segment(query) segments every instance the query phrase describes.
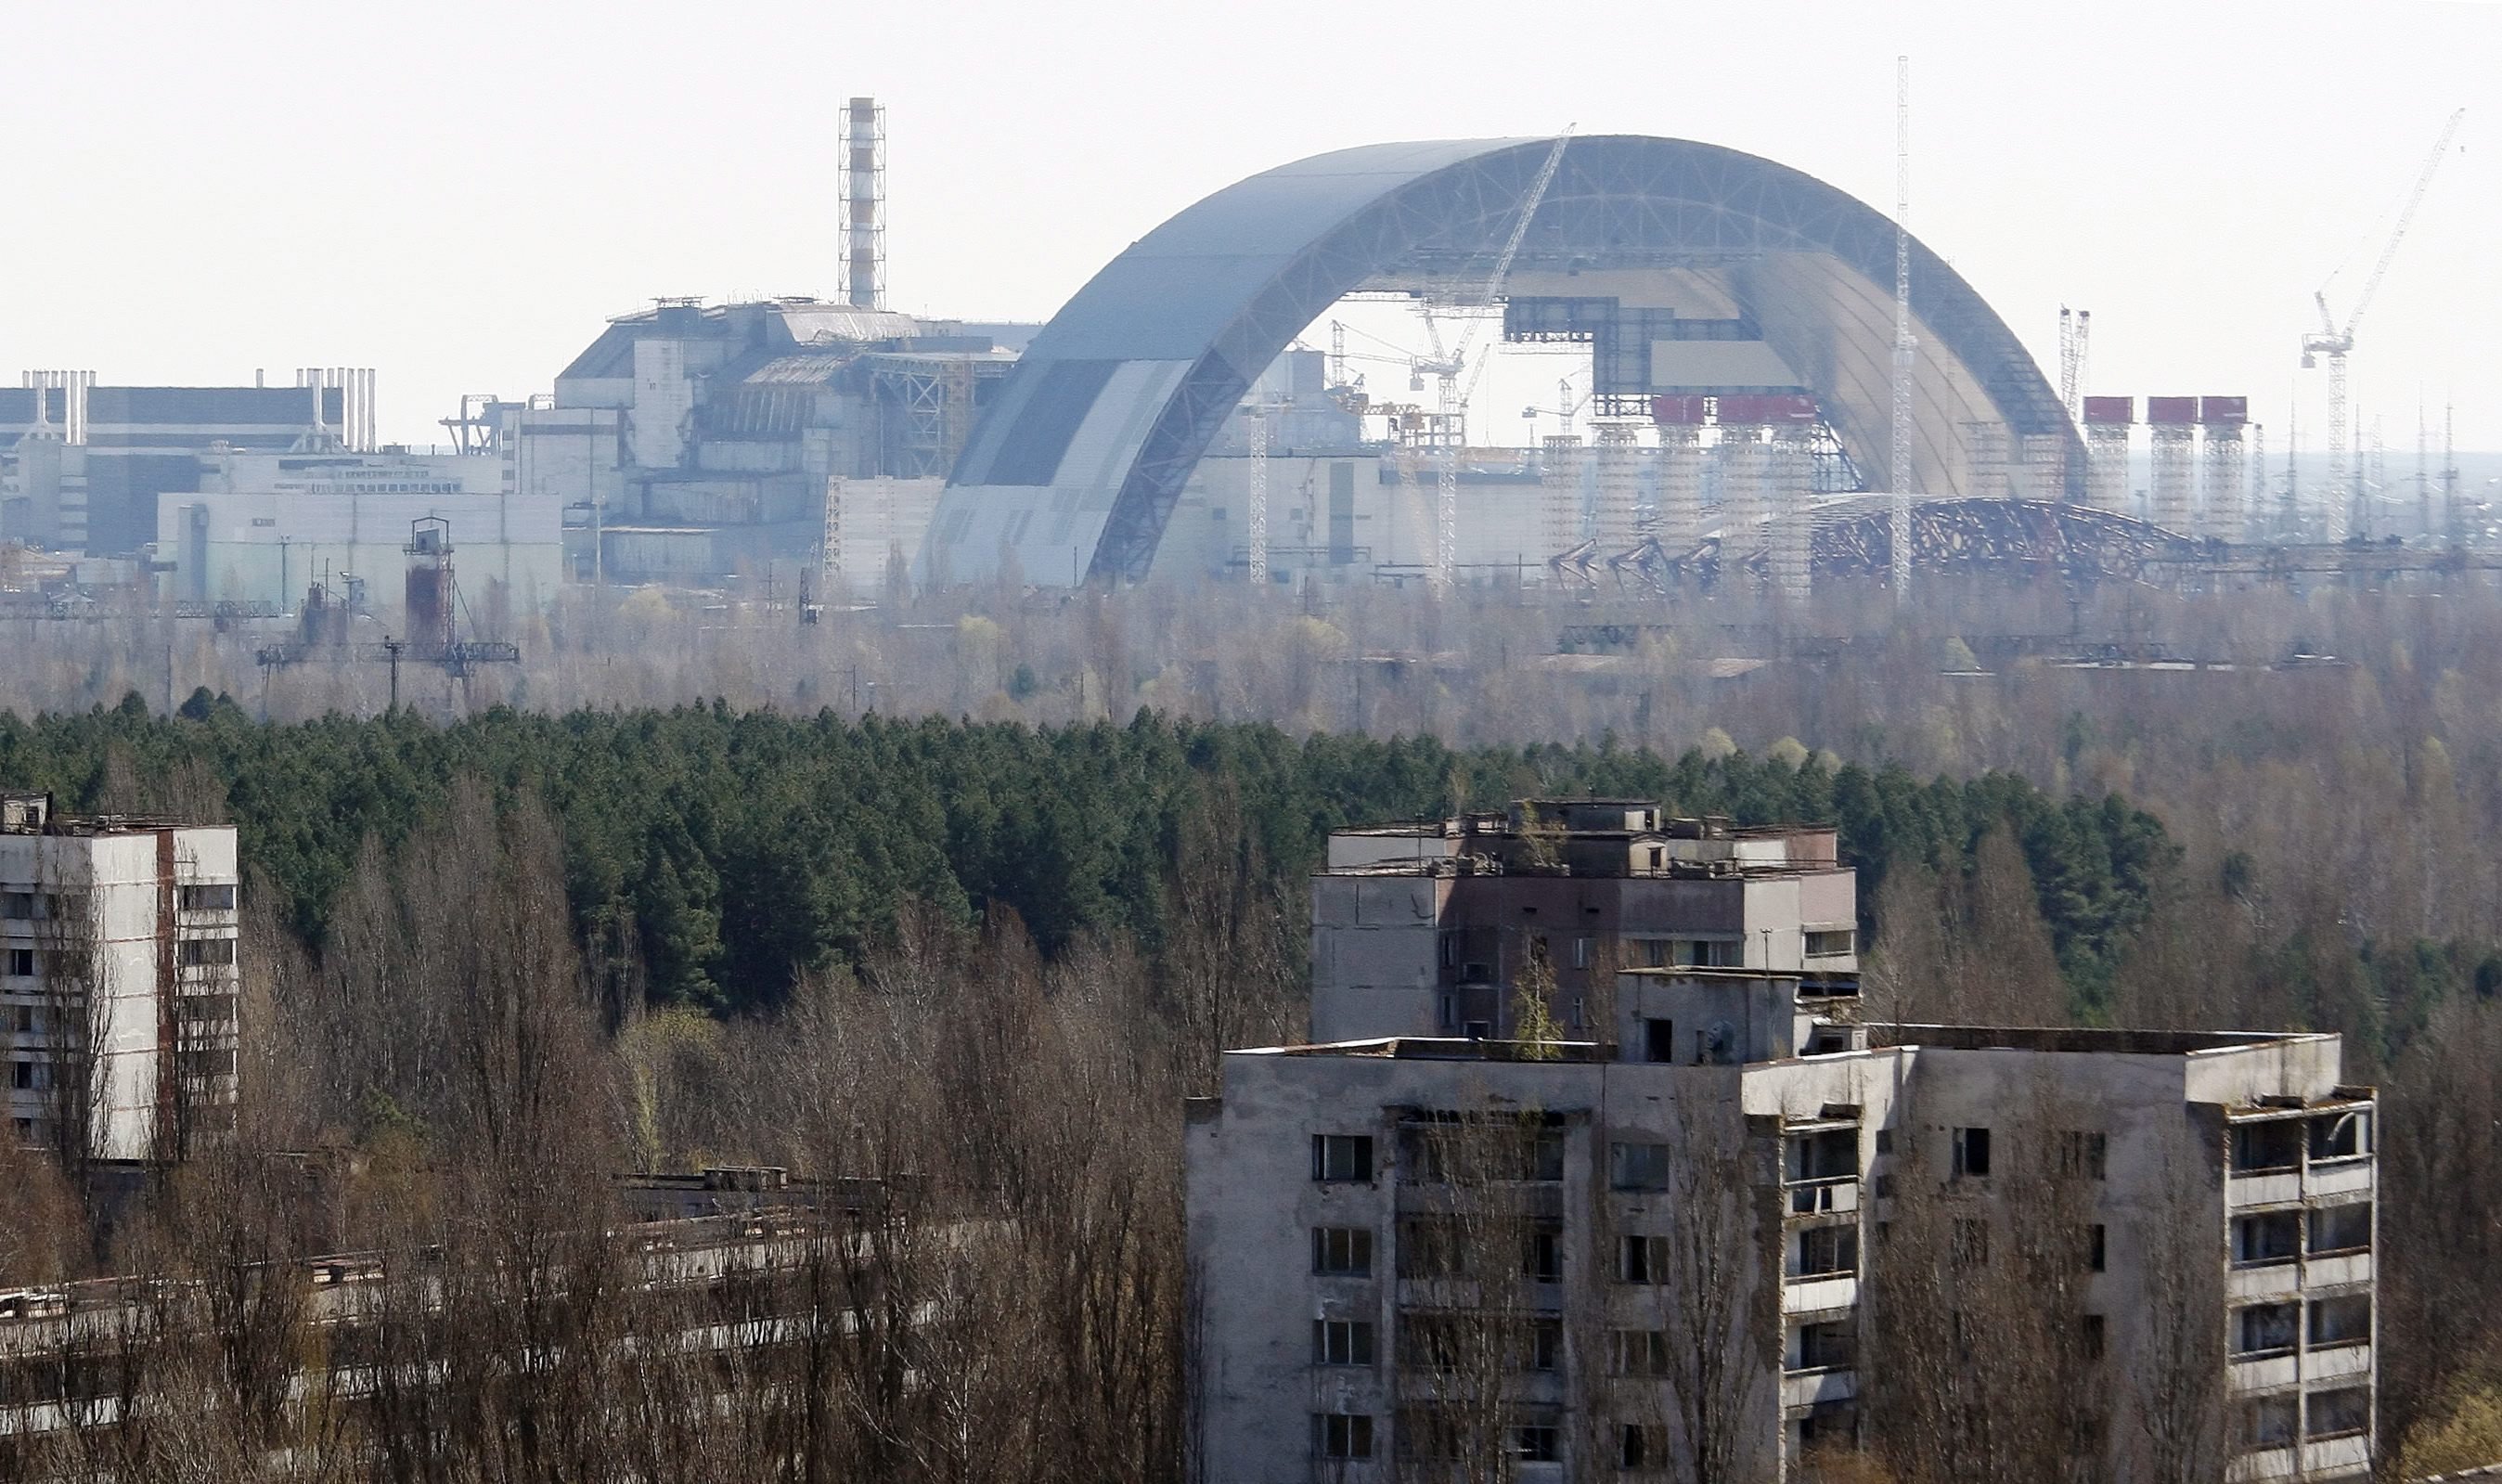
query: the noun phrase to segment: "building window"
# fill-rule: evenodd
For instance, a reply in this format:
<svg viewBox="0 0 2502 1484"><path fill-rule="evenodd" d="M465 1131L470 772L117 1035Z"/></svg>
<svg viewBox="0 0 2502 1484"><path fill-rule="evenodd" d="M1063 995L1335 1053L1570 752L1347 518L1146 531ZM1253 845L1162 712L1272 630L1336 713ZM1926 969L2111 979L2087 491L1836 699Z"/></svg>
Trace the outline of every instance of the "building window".
<svg viewBox="0 0 2502 1484"><path fill-rule="evenodd" d="M16 977L32 977L36 973L34 949L13 948L7 951L6 970L8 975Z"/></svg>
<svg viewBox="0 0 2502 1484"><path fill-rule="evenodd" d="M2370 1340L2372 1330L2371 1298L2367 1293L2314 1300L2310 1305L2310 1344L2320 1348L2366 1343Z"/></svg>
<svg viewBox="0 0 2502 1484"><path fill-rule="evenodd" d="M1312 1270L1315 1274L1337 1276L1369 1276L1371 1272L1373 1232L1366 1228L1315 1228L1312 1231Z"/></svg>
<svg viewBox="0 0 2502 1484"><path fill-rule="evenodd" d="M1633 1142L1611 1142L1610 1147L1610 1184L1617 1191L1654 1192L1667 1190L1670 1178L1672 1150L1667 1144Z"/></svg>
<svg viewBox="0 0 2502 1484"><path fill-rule="evenodd" d="M2235 1125L2232 1131L2232 1169L2238 1173L2252 1173L2295 1168L2301 1164L2302 1130L2299 1124L2285 1119Z"/></svg>
<svg viewBox="0 0 2502 1484"><path fill-rule="evenodd" d="M1312 1417L1313 1450L1320 1458L1332 1460L1369 1460L1373 1455L1373 1418L1368 1414L1315 1413Z"/></svg>
<svg viewBox="0 0 2502 1484"><path fill-rule="evenodd" d="M2354 1387L2315 1393L2307 1399L2306 1436L2318 1438L2359 1433L2369 1431L2371 1416L2370 1394L2366 1388Z"/></svg>
<svg viewBox="0 0 2502 1484"><path fill-rule="evenodd" d="M52 1085L52 1069L49 1062L37 1060L22 1059L12 1062L12 1088L20 1091L50 1091Z"/></svg>
<svg viewBox="0 0 2502 1484"><path fill-rule="evenodd" d="M35 894L30 892L10 891L0 893L0 919L22 921L33 920L35 913Z"/></svg>
<svg viewBox="0 0 2502 1484"><path fill-rule="evenodd" d="M1661 1281L1666 1269L1666 1238L1655 1235L1622 1235L1619 1240L1618 1277L1621 1282L1632 1284L1646 1284Z"/></svg>
<svg viewBox="0 0 2502 1484"><path fill-rule="evenodd" d="M1809 958L1845 956L1855 951L1855 932L1851 929L1812 930L1805 932L1805 953Z"/></svg>
<svg viewBox="0 0 2502 1484"><path fill-rule="evenodd" d="M1955 1178L1981 1178L1990 1175L1992 1149L1991 1131L1988 1128L1968 1127L1954 1129L1952 1139L1952 1173Z"/></svg>
<svg viewBox="0 0 2502 1484"><path fill-rule="evenodd" d="M2309 1250L2314 1256L2369 1251L2372 1243L2373 1208L2370 1202L2364 1201L2313 1209L2309 1214Z"/></svg>
<svg viewBox="0 0 2502 1484"><path fill-rule="evenodd" d="M1951 1259L1956 1267L1985 1267L1989 1261L1989 1226L1984 1218L1960 1218L1954 1221L1951 1239Z"/></svg>
<svg viewBox="0 0 2502 1484"><path fill-rule="evenodd" d="M1805 1324L1793 1331L1788 1368L1794 1371L1806 1371L1848 1368L1855 1364L1855 1333L1848 1320Z"/></svg>
<svg viewBox="0 0 2502 1484"><path fill-rule="evenodd" d="M2090 1271L2100 1273L2108 1270L2108 1232L2106 1224L2096 1223L2088 1228L2086 1241L2088 1267Z"/></svg>
<svg viewBox="0 0 2502 1484"><path fill-rule="evenodd" d="M11 1006L9 1013L9 1027L12 1033L25 1035L42 1034L44 1029L45 1020L40 1006L19 1004Z"/></svg>
<svg viewBox="0 0 2502 1484"><path fill-rule="evenodd" d="M1809 1278L1855 1273L1858 1252L1858 1231L1855 1226L1841 1225L1805 1228L1799 1232L1793 1276Z"/></svg>
<svg viewBox="0 0 2502 1484"><path fill-rule="evenodd" d="M2231 1317L2232 1353L2238 1358L2287 1352L2295 1347L2299 1309L2295 1303L2282 1302L2247 1306L2234 1311Z"/></svg>
<svg viewBox="0 0 2502 1484"><path fill-rule="evenodd" d="M2073 1178L2079 1177L2100 1181L2106 1178L2107 1157L2107 1134L2100 1130L2062 1130L2057 1137L2057 1168L2060 1175Z"/></svg>
<svg viewBox="0 0 2502 1484"><path fill-rule="evenodd" d="M1643 1022L1643 1033L1644 1061L1654 1063L1666 1063L1674 1062L1674 1022L1668 1019L1646 1018Z"/></svg>
<svg viewBox="0 0 2502 1484"><path fill-rule="evenodd" d="M1522 1274L1534 1282L1561 1282L1563 1264L1563 1244L1560 1231L1551 1227L1539 1227L1528 1233L1523 1244Z"/></svg>
<svg viewBox="0 0 2502 1484"><path fill-rule="evenodd" d="M177 964L183 967L218 966L232 965L236 960L236 941L231 938L182 939L177 945Z"/></svg>
<svg viewBox="0 0 2502 1484"><path fill-rule="evenodd" d="M2106 1346L2106 1320L2104 1315L2088 1313L2080 1316L2079 1347L2084 1359L2097 1362L2103 1358Z"/></svg>
<svg viewBox="0 0 2502 1484"><path fill-rule="evenodd" d="M1316 1134L1311 1137L1313 1177L1315 1181L1337 1183L1369 1183L1373 1177L1373 1140L1369 1135Z"/></svg>
<svg viewBox="0 0 2502 1484"><path fill-rule="evenodd" d="M1619 1427L1618 1467L1624 1470L1637 1470L1663 1467L1669 1462L1665 1427L1627 1423Z"/></svg>
<svg viewBox="0 0 2502 1484"><path fill-rule="evenodd" d="M1371 1366L1374 1363L1374 1327L1370 1322L1339 1320L1314 1320L1314 1365L1333 1366Z"/></svg>
<svg viewBox="0 0 2502 1484"><path fill-rule="evenodd" d="M1556 1319L1539 1319L1532 1322L1527 1338L1526 1370L1538 1373L1550 1373L1561 1369L1564 1344L1562 1323Z"/></svg>
<svg viewBox="0 0 2502 1484"><path fill-rule="evenodd" d="M1559 1428L1548 1424L1525 1424L1514 1428L1513 1450L1517 1460L1526 1463L1561 1463L1561 1436Z"/></svg>
<svg viewBox="0 0 2502 1484"><path fill-rule="evenodd" d="M201 885L183 885L178 888L178 907L184 911L232 911L236 905L236 886L229 884L205 884Z"/></svg>
<svg viewBox="0 0 2502 1484"><path fill-rule="evenodd" d="M1613 1373L1622 1376L1647 1377L1664 1375L1667 1371L1669 1356L1669 1336L1664 1330L1621 1330L1610 1332Z"/></svg>
<svg viewBox="0 0 2502 1484"><path fill-rule="evenodd" d="M2311 1158L2315 1161L2328 1161L2362 1157L2370 1152L2369 1131L2369 1113L2361 1111L2348 1111L2314 1120L2310 1127Z"/></svg>
<svg viewBox="0 0 2502 1484"><path fill-rule="evenodd" d="M2251 1267L2292 1263L2298 1258L2301 1241L2301 1213L2294 1211L2277 1211L2236 1218L2232 1228L2232 1256L2235 1266Z"/></svg>
<svg viewBox="0 0 2502 1484"><path fill-rule="evenodd" d="M2245 1414L2245 1429L2248 1444L2253 1447L2271 1447L2290 1444L2295 1438L2297 1402L2292 1395L2257 1398L2248 1403Z"/></svg>
<svg viewBox="0 0 2502 1484"><path fill-rule="evenodd" d="M1665 939L1651 938L1640 940L1642 966L1655 968L1669 966L1671 961L1671 943Z"/></svg>

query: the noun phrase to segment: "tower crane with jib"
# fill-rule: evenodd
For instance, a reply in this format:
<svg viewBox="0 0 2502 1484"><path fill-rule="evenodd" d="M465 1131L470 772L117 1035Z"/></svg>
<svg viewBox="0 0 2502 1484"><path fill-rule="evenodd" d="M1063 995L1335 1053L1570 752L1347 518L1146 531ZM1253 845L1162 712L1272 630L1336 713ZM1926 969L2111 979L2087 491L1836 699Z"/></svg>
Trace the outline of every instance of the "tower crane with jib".
<svg viewBox="0 0 2502 1484"><path fill-rule="evenodd" d="M1425 316L1434 354L1415 363L1418 374L1431 373L1438 378L1439 400L1434 430L1441 446L1437 481L1437 545L1432 582L1437 590L1447 590L1455 578L1457 548L1457 470L1468 400L1484 369L1481 360L1464 388L1459 378L1469 371L1471 350L1480 320L1471 319L1450 354L1444 354L1430 308ZM1570 124L1556 139L1527 192L1481 297L1483 307L1496 304L1532 221L1558 170L1573 130Z"/></svg>
<svg viewBox="0 0 2502 1484"><path fill-rule="evenodd" d="M2326 504L2328 540L2340 544L2347 538L2350 495L2348 489L2348 356L2353 348L2355 328L2374 296L2466 114L2463 108L2451 114L2431 152L2427 155L2382 252L2341 329L2325 301L2326 284L2314 295L2323 328L2301 337L2302 366L2311 369L2324 355L2328 374L2326 416L2329 453L2329 489Z"/></svg>

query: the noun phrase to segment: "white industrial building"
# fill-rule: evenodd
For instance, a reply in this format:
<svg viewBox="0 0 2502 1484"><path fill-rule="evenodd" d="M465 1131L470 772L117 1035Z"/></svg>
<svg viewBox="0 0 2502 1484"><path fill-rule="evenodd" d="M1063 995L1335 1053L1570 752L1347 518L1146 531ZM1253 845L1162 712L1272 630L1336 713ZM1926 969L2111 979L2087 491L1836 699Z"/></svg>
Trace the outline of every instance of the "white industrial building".
<svg viewBox="0 0 2502 1484"><path fill-rule="evenodd" d="M114 1160L177 1159L199 1139L230 1127L236 1089L238 869L235 829L113 817L78 818L55 814L46 794L0 793L0 1005L7 1006L12 1130L20 1141L74 1155Z"/></svg>
<svg viewBox="0 0 2502 1484"><path fill-rule="evenodd" d="M475 602L500 588L503 602L520 611L552 603L564 575L561 511L554 495L511 488L509 463L495 454L220 453L213 455L199 491L161 496L155 552L175 596L200 602L257 602L289 612L314 583L343 592L356 577L374 593L397 592L413 522L445 519L459 549L464 590Z"/></svg>
<svg viewBox="0 0 2502 1484"><path fill-rule="evenodd" d="M1859 1446L1908 1395L1941 1402L1952 1430L1984 1426L1986 1389L2026 1365L2050 1378L2069 1446L2101 1454L2105 1478L2158 1477L2146 1424L2160 1413L2237 1479L2365 1477L2374 1453L2375 1093L2344 1082L2337 1036L1871 1025L1854 975L1674 948L1653 967L1646 937L1616 932L1608 984L1583 988L1582 1030L1559 1042L1415 1032L1420 986L1335 997L1333 1041L1227 1054L1220 1096L1194 1102L1188 1124L1189 1241L1200 1310L1197 1408L1212 1476L1241 1483L1384 1478L1480 1465L1525 1480L1674 1468L1691 1477L1774 1478L1818 1448ZM1441 832L1402 828L1342 834L1333 848L1378 863L1441 856ZM1925 1353L1871 1324L1877 1294L1935 1320ZM1562 830L1511 870L1567 884L1579 830ZM1363 927L1315 920L1316 962ZM1512 896L1514 914L1554 919L1556 900ZM1768 941L1677 928L1670 943ZM1336 859L1319 893L1366 869ZM1591 831L1590 849L1617 849L1622 828Z"/></svg>

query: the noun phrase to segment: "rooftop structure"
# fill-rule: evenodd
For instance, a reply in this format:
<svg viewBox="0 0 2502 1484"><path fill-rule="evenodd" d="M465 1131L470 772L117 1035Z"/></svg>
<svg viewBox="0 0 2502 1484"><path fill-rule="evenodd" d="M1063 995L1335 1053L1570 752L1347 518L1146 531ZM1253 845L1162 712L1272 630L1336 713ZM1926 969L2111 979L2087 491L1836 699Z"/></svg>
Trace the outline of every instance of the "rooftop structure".
<svg viewBox="0 0 2502 1484"><path fill-rule="evenodd" d="M1312 1031L1321 1041L1390 1035L1510 1036L1518 1028L1525 986L1569 1032L1604 1024L1603 1001L1621 969L1683 965L1789 970L1819 979L1856 973L1856 872L1839 862L1836 832L1829 826L1739 827L1722 819L1674 819L1655 800L1519 800L1506 811L1333 832L1325 869L1312 877Z"/></svg>
<svg viewBox="0 0 2502 1484"><path fill-rule="evenodd" d="M47 794L0 793L0 1012L7 1016L12 1132L18 1140L51 1149L67 1165L92 1159L177 1160L228 1126L236 1094L238 870L234 828L118 816L75 817L57 814Z"/></svg>

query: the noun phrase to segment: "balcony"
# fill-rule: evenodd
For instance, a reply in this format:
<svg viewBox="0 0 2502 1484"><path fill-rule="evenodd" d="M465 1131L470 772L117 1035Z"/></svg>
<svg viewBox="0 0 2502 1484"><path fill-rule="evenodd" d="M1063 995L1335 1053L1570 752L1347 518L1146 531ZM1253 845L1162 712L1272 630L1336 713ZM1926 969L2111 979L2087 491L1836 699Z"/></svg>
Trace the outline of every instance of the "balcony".
<svg viewBox="0 0 2502 1484"><path fill-rule="evenodd" d="M2358 1433L2308 1441L2303 1446L2303 1466L2309 1476L2315 1478L2332 1478L2346 1476L2360 1476L2368 1470L2370 1460L2370 1433Z"/></svg>
<svg viewBox="0 0 2502 1484"><path fill-rule="evenodd" d="M2368 1375L2372 1368L2372 1347L2366 1343L2350 1343L2313 1348L2306 1353L2304 1367L2308 1379L2315 1382Z"/></svg>
<svg viewBox="0 0 2502 1484"><path fill-rule="evenodd" d="M2296 1471L2296 1450L2289 1445L2269 1447L2243 1454L2227 1466L2226 1478L2236 1483L2292 1477Z"/></svg>
<svg viewBox="0 0 2502 1484"><path fill-rule="evenodd" d="M2255 1356L2234 1357L2228 1367L2232 1389L2237 1393L2249 1393L2278 1389L2293 1385L2298 1378L2296 1354L2289 1347L2280 1352L2270 1352Z"/></svg>
<svg viewBox="0 0 2502 1484"><path fill-rule="evenodd" d="M1785 1183L1788 1214L1792 1216L1842 1214L1855 1212L1859 1209L1860 1180L1855 1174L1816 1179L1793 1180Z"/></svg>
<svg viewBox="0 0 2502 1484"><path fill-rule="evenodd" d="M2292 1259L2288 1258L2260 1265L2238 1266L2228 1273L2226 1297L2230 1300L2238 1302L2270 1298L2291 1298L2304 1286L2304 1269Z"/></svg>
<svg viewBox="0 0 2502 1484"><path fill-rule="evenodd" d="M1853 1400L1857 1394L1855 1369L1844 1366L1785 1372L1781 1381L1781 1401L1784 1409L1812 1407L1817 1404Z"/></svg>
<svg viewBox="0 0 2502 1484"><path fill-rule="evenodd" d="M2314 1197L2371 1192L2375 1184L2373 1160L2368 1156L2332 1161L2316 1161L2309 1166L2306 1193Z"/></svg>
<svg viewBox="0 0 2502 1484"><path fill-rule="evenodd" d="M1782 1292L1782 1312L1789 1317L1850 1308L1857 1303L1859 1278L1854 1274L1831 1274L1786 1278Z"/></svg>
<svg viewBox="0 0 2502 1484"><path fill-rule="evenodd" d="M2366 1251L2311 1258L2304 1266L2304 1286L2315 1290L2366 1283L2374 1277L2373 1255Z"/></svg>
<svg viewBox="0 0 2502 1484"><path fill-rule="evenodd" d="M2302 1171L2297 1167L2233 1172L2227 1178L2227 1201L2234 1208L2294 1203L2302 1197Z"/></svg>

